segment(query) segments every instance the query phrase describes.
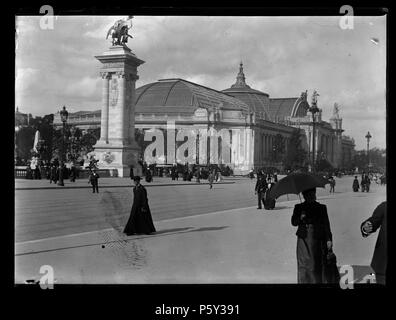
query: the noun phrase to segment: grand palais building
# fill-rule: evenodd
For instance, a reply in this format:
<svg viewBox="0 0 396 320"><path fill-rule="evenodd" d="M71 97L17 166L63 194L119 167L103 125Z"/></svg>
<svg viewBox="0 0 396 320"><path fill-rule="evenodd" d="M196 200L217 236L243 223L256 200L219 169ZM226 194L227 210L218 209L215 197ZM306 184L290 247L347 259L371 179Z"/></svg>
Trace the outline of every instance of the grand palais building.
<svg viewBox="0 0 396 320"><path fill-rule="evenodd" d="M311 160L313 148L317 157L325 158L336 168L346 167L352 159L355 145L354 140L342 134L342 121L336 107L329 121L323 121L321 108L315 115L315 123L313 123L312 115L308 110L310 104L307 99L307 93L303 91L300 96L284 98L270 98L269 94L254 89L246 84L242 62L235 82L230 88L220 91L182 79L164 79L144 85L136 89L135 102L135 128L142 130L155 129L166 129L168 121L174 121L176 131L182 129L202 129L229 130L231 150L229 154L229 159L210 159L202 160L198 156L195 162L202 162L230 164L236 174L244 174L253 168L271 167L278 167L282 165L274 160L274 149L277 141L281 138L286 153L293 132L299 129L302 134L302 145L308 153ZM68 124L74 125L85 131L100 127L101 121L101 110L96 111L82 111L69 114ZM59 111L54 117L54 126L62 127ZM170 164L175 161L164 157L163 163ZM314 126L315 134L311 134Z"/></svg>

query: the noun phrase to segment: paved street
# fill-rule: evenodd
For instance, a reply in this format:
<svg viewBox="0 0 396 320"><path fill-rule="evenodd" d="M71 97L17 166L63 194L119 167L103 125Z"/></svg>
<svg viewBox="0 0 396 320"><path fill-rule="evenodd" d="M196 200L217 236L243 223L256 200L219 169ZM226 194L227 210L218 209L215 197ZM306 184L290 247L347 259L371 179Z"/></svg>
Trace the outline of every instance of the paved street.
<svg viewBox="0 0 396 320"><path fill-rule="evenodd" d="M131 187L103 187L100 194L92 194L90 189L16 190L16 280L23 281L29 278L37 278L40 265L47 264L53 265L58 283L204 283L218 282L291 283L296 282L295 229L290 224L291 211L296 201L296 196L283 197L279 199L276 211L256 210L256 199L253 192L255 180L237 179L231 184L218 184L211 191L207 185L148 186L149 199L157 231L156 235L127 237L119 232L129 215L132 200ZM386 199L385 187L372 184L371 193L351 193L352 177L337 179L336 194L329 194L327 189L318 189L319 202L327 204L334 237L334 247L339 263L368 267L375 244L376 235L363 240L359 231L360 222L370 215L377 204Z"/></svg>
<svg viewBox="0 0 396 320"><path fill-rule="evenodd" d="M51 186L47 180L32 180L16 181L15 212L15 240L18 242L104 229L117 226L124 225L128 219L133 200L131 179L103 178L100 182L100 194L93 194L85 178L74 183L65 180L65 187ZM156 178L154 184L144 183L148 188L149 201L154 221L238 208L257 206L257 201L254 192L255 180L243 178L228 178L221 184L215 184L214 189L210 191L206 180L200 186L194 182L173 181L168 178ZM336 189L337 192L350 191L349 179L341 179ZM297 199L296 195L290 195L279 198L278 202ZM326 190L317 189L319 195L328 194L328 185Z"/></svg>

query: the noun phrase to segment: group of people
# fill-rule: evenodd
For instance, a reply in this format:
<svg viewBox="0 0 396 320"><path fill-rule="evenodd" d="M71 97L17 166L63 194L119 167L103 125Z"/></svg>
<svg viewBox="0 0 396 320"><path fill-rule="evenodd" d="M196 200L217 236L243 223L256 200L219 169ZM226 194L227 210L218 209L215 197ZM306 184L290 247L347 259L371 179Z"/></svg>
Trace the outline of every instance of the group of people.
<svg viewBox="0 0 396 320"><path fill-rule="evenodd" d="M273 176L270 174L265 174L264 172L260 171L259 170L257 177L257 181L255 187L255 194L257 195L258 199L258 205L257 209L262 209L262 204L266 210L270 210L275 208L275 206L276 200L270 196L270 192L273 187L277 181L277 175Z"/></svg>
<svg viewBox="0 0 396 320"><path fill-rule="evenodd" d="M371 181L369 175L363 173L361 179L360 185L361 189L361 192L369 192ZM357 177L356 175L353 181L352 188L354 192L358 192L359 190L359 182Z"/></svg>

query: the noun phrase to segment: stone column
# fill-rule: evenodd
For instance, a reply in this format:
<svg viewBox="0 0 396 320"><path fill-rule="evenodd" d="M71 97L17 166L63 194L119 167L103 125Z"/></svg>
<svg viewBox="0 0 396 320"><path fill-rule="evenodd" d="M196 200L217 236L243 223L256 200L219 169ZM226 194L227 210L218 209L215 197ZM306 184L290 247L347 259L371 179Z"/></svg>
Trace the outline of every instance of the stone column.
<svg viewBox="0 0 396 320"><path fill-rule="evenodd" d="M117 106L118 110L119 124L119 128L118 137L122 145L126 144L125 137L125 132L127 127L125 124L125 98L126 76L125 72L121 71L120 71L118 72L117 72L119 87L119 97Z"/></svg>
<svg viewBox="0 0 396 320"><path fill-rule="evenodd" d="M109 84L110 74L107 72L100 72L100 74L102 78L102 99L101 120L101 128L100 141L102 141L106 143L108 143L108 131L109 109Z"/></svg>

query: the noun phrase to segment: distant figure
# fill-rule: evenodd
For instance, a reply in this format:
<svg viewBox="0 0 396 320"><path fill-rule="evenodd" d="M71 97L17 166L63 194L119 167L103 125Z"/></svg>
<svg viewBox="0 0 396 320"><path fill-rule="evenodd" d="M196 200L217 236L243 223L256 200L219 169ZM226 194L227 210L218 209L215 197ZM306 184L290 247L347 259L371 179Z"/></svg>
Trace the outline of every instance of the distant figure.
<svg viewBox="0 0 396 320"><path fill-rule="evenodd" d="M212 171L209 173L208 180L210 187L211 190L213 187L213 183L215 179L215 177L213 171Z"/></svg>
<svg viewBox="0 0 396 320"><path fill-rule="evenodd" d="M268 179L267 184L267 189L265 193L264 208L267 210L271 210L275 208L276 201L275 199L270 197L270 192L273 187L276 184L270 179Z"/></svg>
<svg viewBox="0 0 396 320"><path fill-rule="evenodd" d="M196 182L199 183L200 183L201 173L201 171L199 167L196 172Z"/></svg>
<svg viewBox="0 0 396 320"><path fill-rule="evenodd" d="M90 175L89 174L89 179L88 183L91 183L93 189L93 193L95 193L95 190L98 194L99 193L98 188L98 183L99 175L97 174L95 169L92 169Z"/></svg>
<svg viewBox="0 0 396 320"><path fill-rule="evenodd" d="M354 178L352 187L354 192L358 192L359 188L359 183L356 175L355 178Z"/></svg>
<svg viewBox="0 0 396 320"><path fill-rule="evenodd" d="M59 174L58 168L54 165L56 164L52 164L50 170L50 183L52 183L52 181L56 184L58 180Z"/></svg>
<svg viewBox="0 0 396 320"><path fill-rule="evenodd" d="M123 232L127 234L128 236L136 234L148 234L156 232L153 222L150 210L148 203L147 192L145 187L140 184L140 180L141 180L139 176L135 176L134 179L135 187L133 188L133 192L134 196L130 216L126 225Z"/></svg>
<svg viewBox="0 0 396 320"><path fill-rule="evenodd" d="M148 169L147 168L145 178L148 183L152 182L153 180L152 176L151 171L152 170Z"/></svg>
<svg viewBox="0 0 396 320"><path fill-rule="evenodd" d="M258 200L258 205L257 209L262 209L262 204L265 206L264 196L267 189L267 185L264 176L260 174L260 175L257 176L257 181L255 187L255 194L257 194Z"/></svg>
<svg viewBox="0 0 396 320"><path fill-rule="evenodd" d="M76 168L73 164L70 169L70 177L69 177L71 182L75 182L76 176L77 175L76 172Z"/></svg>
<svg viewBox="0 0 396 320"><path fill-rule="evenodd" d="M274 183L277 183L278 182L277 173L274 173L274 178L273 176L274 180Z"/></svg>
<svg viewBox="0 0 396 320"><path fill-rule="evenodd" d="M324 268L324 260L328 252L332 250L332 235L326 205L321 204L316 201L316 187L302 192L305 201L295 205L291 221L292 225L298 227L296 234L297 236L297 255L298 277L298 283L326 283Z"/></svg>
<svg viewBox="0 0 396 320"><path fill-rule="evenodd" d="M334 194L335 190L335 185L336 183L334 177L330 176L329 178L330 188L330 193L333 192Z"/></svg>
<svg viewBox="0 0 396 320"><path fill-rule="evenodd" d="M364 221L361 225L361 232L363 237L366 237L375 232L379 227L380 229L376 243L374 252L371 263L371 266L375 273L376 277L376 282L382 284L386 284L387 254L387 203L388 202L384 201L376 207L371 217Z"/></svg>
<svg viewBox="0 0 396 320"><path fill-rule="evenodd" d="M130 169L130 179L133 180L134 178L133 166L131 166Z"/></svg>

